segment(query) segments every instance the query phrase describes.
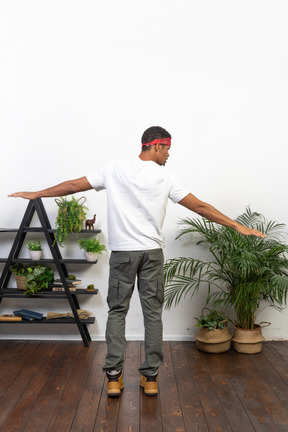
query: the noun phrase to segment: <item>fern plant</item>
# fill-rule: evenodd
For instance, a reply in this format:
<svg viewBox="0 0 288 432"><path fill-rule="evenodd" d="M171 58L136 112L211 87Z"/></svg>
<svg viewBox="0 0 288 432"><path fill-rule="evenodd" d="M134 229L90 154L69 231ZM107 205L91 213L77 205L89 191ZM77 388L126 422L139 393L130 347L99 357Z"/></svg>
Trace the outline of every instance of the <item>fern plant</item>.
<svg viewBox="0 0 288 432"><path fill-rule="evenodd" d="M100 256L104 251L105 253L106 249L105 245L101 244L96 238L84 239L86 238L82 238L78 240L78 241L80 249L82 249L86 251L86 252L95 253L99 254Z"/></svg>
<svg viewBox="0 0 288 432"><path fill-rule="evenodd" d="M71 200L61 197L55 200L58 206L59 207L55 224L56 229L55 234L55 239L61 247L69 242L69 233L79 233L83 226L83 222L85 218L88 208L83 205L85 201L84 197L77 199L72 196ZM81 200L84 198L84 200L81 204Z"/></svg>
<svg viewBox="0 0 288 432"><path fill-rule="evenodd" d="M41 241L39 240L35 241L31 241L27 242L27 248L31 251L40 251L42 250Z"/></svg>
<svg viewBox="0 0 288 432"><path fill-rule="evenodd" d="M166 308L170 308L174 302L176 306L189 292L193 296L199 289L201 284L206 284L208 291L206 304L210 304L214 307L230 307L234 309L236 314L235 326L245 329L253 329L261 307L270 306L280 310L282 305L285 305L288 291L288 261L287 257L288 247L283 241L283 230L285 226L274 221L267 221L260 213L252 212L248 206L245 212L236 219L239 223L248 227L258 229L268 236L265 240L254 236L243 236L231 228L220 226L204 219L185 219L181 221L184 226L176 238L186 235L198 235L197 245L201 244L207 247L210 253L207 261L197 260L190 257L180 257L168 260L164 265L165 291L165 302Z"/></svg>

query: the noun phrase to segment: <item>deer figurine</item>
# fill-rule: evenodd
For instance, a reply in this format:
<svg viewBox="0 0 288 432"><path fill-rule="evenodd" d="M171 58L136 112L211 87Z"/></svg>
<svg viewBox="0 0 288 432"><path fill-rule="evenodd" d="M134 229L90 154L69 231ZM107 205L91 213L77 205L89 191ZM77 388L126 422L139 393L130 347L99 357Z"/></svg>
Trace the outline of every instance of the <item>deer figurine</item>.
<svg viewBox="0 0 288 432"><path fill-rule="evenodd" d="M93 219L90 219L86 220L85 227L87 230L89 227L89 230L93 229L94 231L94 224L96 220L96 215L95 213Z"/></svg>

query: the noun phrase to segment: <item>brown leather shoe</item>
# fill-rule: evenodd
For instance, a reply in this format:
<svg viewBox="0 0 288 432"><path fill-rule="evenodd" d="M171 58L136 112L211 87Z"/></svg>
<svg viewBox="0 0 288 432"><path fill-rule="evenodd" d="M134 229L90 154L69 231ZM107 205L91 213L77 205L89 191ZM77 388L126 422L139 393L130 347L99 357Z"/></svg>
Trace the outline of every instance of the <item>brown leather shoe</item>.
<svg viewBox="0 0 288 432"><path fill-rule="evenodd" d="M108 371L106 374L107 390L107 392L108 397L119 397L124 387L122 370L118 374L114 375L110 375Z"/></svg>
<svg viewBox="0 0 288 432"><path fill-rule="evenodd" d="M158 374L156 375L147 377L143 375L141 375L140 380L140 386L144 389L144 393L148 396L157 396L158 394Z"/></svg>

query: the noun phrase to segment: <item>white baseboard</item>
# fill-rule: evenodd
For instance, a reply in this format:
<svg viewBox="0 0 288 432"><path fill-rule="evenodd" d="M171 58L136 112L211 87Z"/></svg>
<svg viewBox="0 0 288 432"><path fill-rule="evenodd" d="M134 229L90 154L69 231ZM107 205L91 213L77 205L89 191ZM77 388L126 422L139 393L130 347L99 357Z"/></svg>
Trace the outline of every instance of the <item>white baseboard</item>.
<svg viewBox="0 0 288 432"><path fill-rule="evenodd" d="M24 335L26 336L20 335L0 335L0 340L32 340L63 341L67 340L76 341L81 341L81 337L78 335L66 335L68 336L62 335L30 335L32 336ZM180 341L187 342L191 341L192 343L196 339L192 336L174 335L165 335L162 341ZM126 341L144 341L143 335L139 336L140 335L126 335ZM288 338L276 338L270 337L272 338L265 338L265 341L269 342L270 341L288 341ZM95 335L91 335L92 341L105 341L104 336Z"/></svg>

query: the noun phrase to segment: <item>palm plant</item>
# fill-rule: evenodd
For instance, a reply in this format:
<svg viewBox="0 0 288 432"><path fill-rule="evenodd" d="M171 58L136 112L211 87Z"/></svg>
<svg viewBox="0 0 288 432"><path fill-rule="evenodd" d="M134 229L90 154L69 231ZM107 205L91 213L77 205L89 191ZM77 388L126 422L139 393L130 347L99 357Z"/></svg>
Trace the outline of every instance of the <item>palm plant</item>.
<svg viewBox="0 0 288 432"><path fill-rule="evenodd" d="M288 261L287 257L288 247L281 239L285 225L266 220L260 213L252 212L248 206L245 212L235 220L243 225L260 230L268 236L264 240L254 236L243 236L231 228L220 226L204 219L185 219L181 221L184 226L176 238L189 234L195 234L200 237L196 244L203 244L209 247L210 257L207 261L196 260L190 257L180 257L168 260L164 265L165 291L165 302L166 308L179 304L180 300L190 292L192 296L198 291L201 284L205 283L208 289L207 302L216 308L220 306L231 307L235 310L236 316L235 326L245 329L253 329L262 304L267 307L272 306L281 311L281 306L286 303L286 298L288 290Z"/></svg>

